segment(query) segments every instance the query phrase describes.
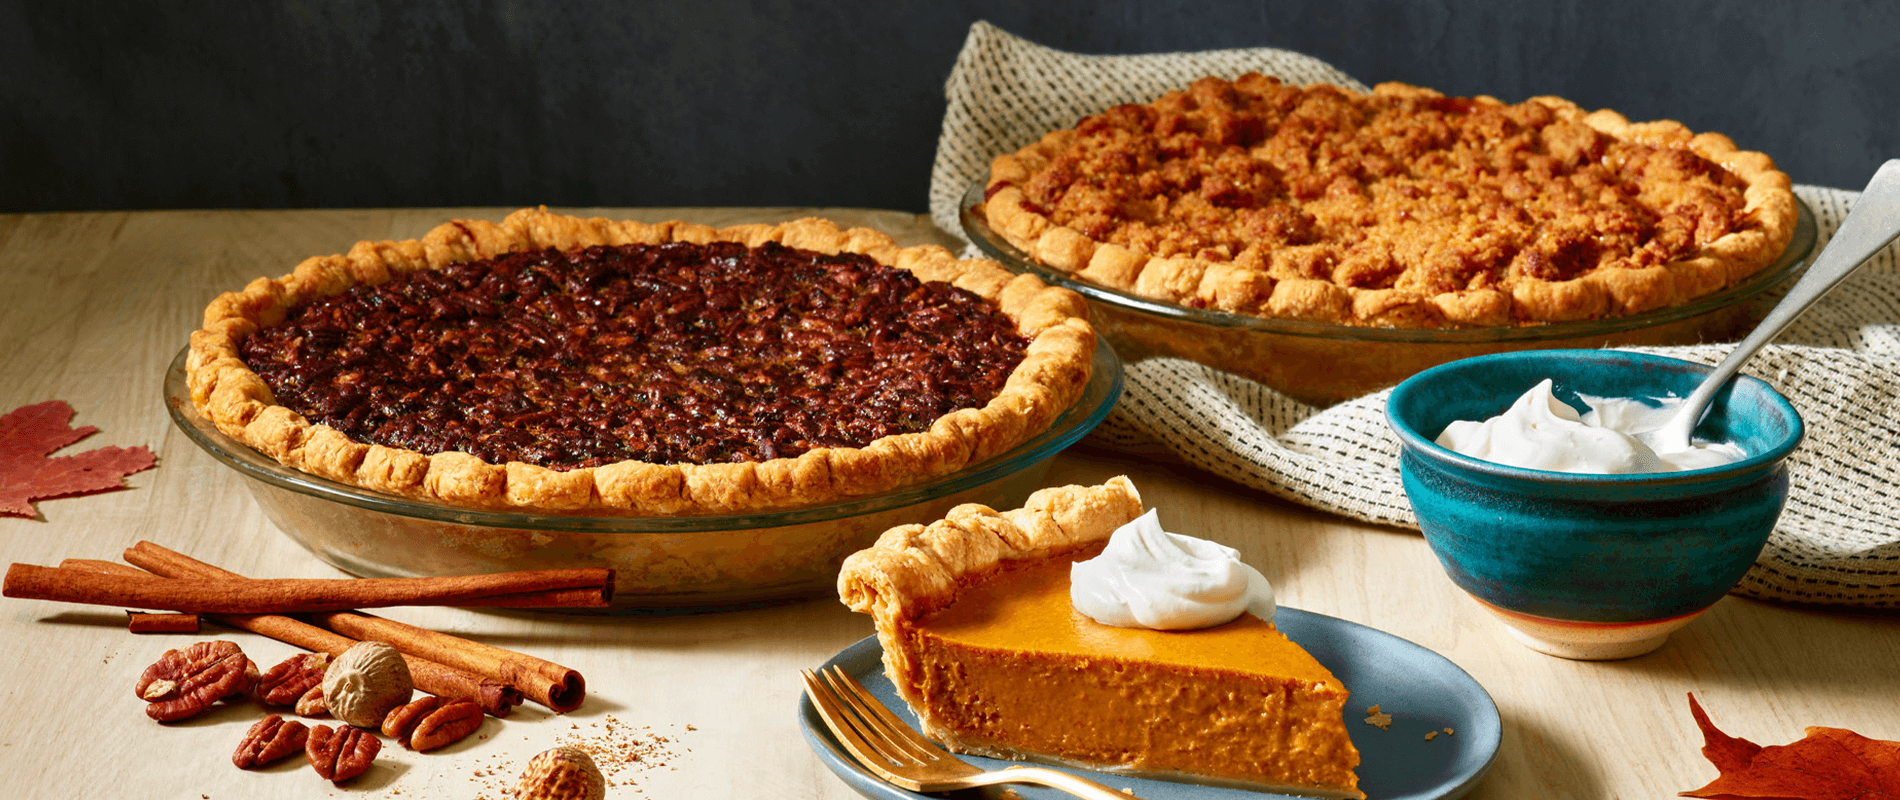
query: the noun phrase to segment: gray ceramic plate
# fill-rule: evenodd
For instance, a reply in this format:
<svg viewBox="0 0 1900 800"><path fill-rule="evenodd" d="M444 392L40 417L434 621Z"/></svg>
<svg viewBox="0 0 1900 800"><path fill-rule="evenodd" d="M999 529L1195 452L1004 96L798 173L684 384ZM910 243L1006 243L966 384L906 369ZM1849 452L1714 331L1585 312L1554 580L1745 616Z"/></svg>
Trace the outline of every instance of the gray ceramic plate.
<svg viewBox="0 0 1900 800"><path fill-rule="evenodd" d="M1475 786L1491 765L1501 742L1501 722L1495 702L1469 674L1442 656L1409 641L1350 621L1283 607L1276 612L1275 625L1334 673L1352 693L1346 713L1347 728L1361 754L1360 787L1370 800L1446 800L1462 796ZM927 797L890 785L861 768L836 742L809 701L800 697L799 724L808 743L831 770L862 795L880 800L916 800ZM870 636L839 652L823 667L840 666L915 727L915 718L883 673L880 645ZM1126 787L1143 800L1240 800L1285 796L1072 770L1119 789ZM1363 723L1363 710L1375 704L1394 719L1389 731ZM1069 796L1041 787L1011 786L1026 800L1052 800ZM964 760L983 768L1000 769L1014 763L964 755ZM1441 732L1429 741L1424 737L1431 730Z"/></svg>

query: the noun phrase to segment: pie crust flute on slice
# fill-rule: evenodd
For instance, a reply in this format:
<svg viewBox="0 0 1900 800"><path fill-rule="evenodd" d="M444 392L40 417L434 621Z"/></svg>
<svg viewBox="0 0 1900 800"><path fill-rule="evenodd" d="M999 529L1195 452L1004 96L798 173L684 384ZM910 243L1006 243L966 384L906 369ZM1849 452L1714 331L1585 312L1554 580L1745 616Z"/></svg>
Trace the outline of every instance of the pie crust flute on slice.
<svg viewBox="0 0 1900 800"><path fill-rule="evenodd" d="M261 278L212 300L191 339L186 374L193 403L220 431L295 470L369 490L458 507L539 513L632 516L734 514L797 508L874 495L948 475L1017 447L1045 430L1080 397L1089 379L1096 338L1079 295L982 259L959 259L940 245L899 246L885 233L814 218L720 228L678 221L656 223L573 217L531 207L499 221L453 220L412 241L361 241L344 254L308 258L282 278ZM681 259L672 274L711 276L721 264L766 262L755 274L784 282L810 271L792 261L826 265L834 278L811 279L829 305L809 313L780 295L756 296L709 290L656 305L653 294L603 298L586 274L549 279L549 290L487 279L474 284L488 296L384 300L399 287L466 280L458 275L486 264L541 259L557 265L604 251L664 260L697 248L717 256L697 266ZM831 424L833 407L864 408L861 393L917 384L933 391L970 373L999 370L1005 373L1000 389L970 405L903 417L903 430L863 440L820 439L774 413L699 400L721 388ZM571 465L536 453L626 434L666 439L683 450L706 446L716 432L675 434L674 428L709 420L794 432L792 445L765 447L763 456L641 457ZM1026 347L1012 366L990 349L966 362L932 351L905 361L901 356L945 344L884 332L914 319L949 320L950 294L957 310L980 306L998 313ZM873 350L913 371L856 366L841 355L815 368L744 340L724 340L682 355L699 359L686 366L629 345L708 328L758 337L767 326L774 341L798 343L797 357ZM364 297L383 304L352 319L322 318L328 327L292 340L280 361L260 367L244 352L298 319ZM498 457L478 457L463 444L411 444L489 420L540 417L566 420L553 429L508 428L460 436L477 444L513 436L526 442ZM291 378L347 382L325 388L333 398L294 409L260 373L294 373L312 348L338 364ZM346 432L353 415L408 405L420 408L395 421L419 434L397 442ZM402 369L365 369L346 362L357 350L400 351ZM838 322L876 290L899 307ZM740 372L718 372L722 350L769 362ZM380 314L431 326L419 334L393 323L369 330L364 317ZM659 281L637 274L624 283L647 293ZM951 340L971 327L936 324ZM635 360L653 371L610 371ZM513 402L539 392L559 402ZM344 417L336 426L314 418L323 412ZM465 402L476 389L497 401ZM698 382L674 391L674 378ZM521 274L550 274L537 264Z"/></svg>
<svg viewBox="0 0 1900 800"><path fill-rule="evenodd" d="M1143 513L1138 492L1126 477L1116 477L1099 486L1070 486L1038 490L1021 509L1000 512L974 503L957 507L936 523L895 527L845 561L838 580L841 599L849 608L873 616L887 674L919 719L924 733L956 752L1079 767L1111 773L1331 798L1362 798L1354 771L1360 759L1342 719L1349 692L1327 669L1272 625L1249 613L1221 626L1191 631L1161 631L1104 625L1072 609L1069 598L1069 566L1100 552L1113 532Z"/></svg>

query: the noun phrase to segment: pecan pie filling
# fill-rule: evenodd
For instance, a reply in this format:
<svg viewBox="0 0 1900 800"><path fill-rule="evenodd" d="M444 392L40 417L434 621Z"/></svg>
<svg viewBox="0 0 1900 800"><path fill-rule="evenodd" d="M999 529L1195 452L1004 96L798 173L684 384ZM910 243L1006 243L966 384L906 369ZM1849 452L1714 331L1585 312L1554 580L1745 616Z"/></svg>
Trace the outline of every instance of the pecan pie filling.
<svg viewBox="0 0 1900 800"><path fill-rule="evenodd" d="M571 250L536 249L403 274L379 285L362 285L297 307L281 323L262 328L239 344L240 356L285 407L363 442L430 453L463 451L494 465L516 461L563 471L633 460L657 464L705 464L791 458L821 447L860 447L887 435L924 431L949 411L981 407L1000 392L1030 342L994 303L946 283L925 281L856 253L829 255L767 242L756 248L735 242L672 242L658 245L598 245Z"/></svg>

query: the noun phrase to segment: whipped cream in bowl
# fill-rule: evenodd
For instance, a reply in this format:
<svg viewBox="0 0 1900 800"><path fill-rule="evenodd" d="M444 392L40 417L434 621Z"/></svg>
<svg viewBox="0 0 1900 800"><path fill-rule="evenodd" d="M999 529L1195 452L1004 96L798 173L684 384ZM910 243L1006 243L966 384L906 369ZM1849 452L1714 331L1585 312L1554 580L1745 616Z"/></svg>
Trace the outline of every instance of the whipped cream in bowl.
<svg viewBox="0 0 1900 800"><path fill-rule="evenodd" d="M1071 569L1071 603L1078 611L1106 625L1164 630L1188 630L1224 625L1246 612L1271 623L1276 607L1272 586L1258 570L1242 562L1236 549L1206 540L1165 531L1158 521L1157 511L1152 509L1114 532L1100 556L1074 564Z"/></svg>
<svg viewBox="0 0 1900 800"><path fill-rule="evenodd" d="M1653 435L1670 420L1683 398L1673 396L1641 399L1577 395L1591 410L1581 413L1555 396L1553 380L1545 378L1516 400L1505 412L1484 420L1456 420L1449 423L1434 442L1457 453L1504 465L1559 472L1609 474L1664 472L1707 468L1739 461L1748 455L1738 445L1727 442L1692 441L1687 449L1665 446Z"/></svg>
<svg viewBox="0 0 1900 800"><path fill-rule="evenodd" d="M1512 351L1460 359L1421 372L1394 388L1386 398L1386 417L1399 442L1399 479L1420 531L1452 582L1494 615L1518 641L1540 652L1572 659L1621 659L1649 653L1723 597L1754 567L1786 502L1792 481L1787 462L1805 429L1793 405L1762 380L1738 376L1717 395L1695 432L1708 440L1675 454L1644 440L1710 372L1704 365L1643 352L1606 349Z"/></svg>

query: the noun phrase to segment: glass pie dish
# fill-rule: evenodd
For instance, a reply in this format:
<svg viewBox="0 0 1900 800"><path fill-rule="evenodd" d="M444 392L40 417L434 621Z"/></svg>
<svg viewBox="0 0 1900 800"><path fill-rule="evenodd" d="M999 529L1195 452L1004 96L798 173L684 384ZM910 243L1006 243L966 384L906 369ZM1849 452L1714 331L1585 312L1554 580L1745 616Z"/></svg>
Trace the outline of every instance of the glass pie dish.
<svg viewBox="0 0 1900 800"><path fill-rule="evenodd" d="M733 516L632 517L541 515L459 508L360 489L293 470L221 433L192 405L185 377L185 350L174 359L165 378L165 402L175 426L214 459L243 477L261 510L278 529L331 566L365 577L438 576L571 567L608 567L616 570L614 609L710 609L792 599L832 592L841 561L893 526L933 521L964 502L1011 508L1042 484L1052 457L1091 431L1112 409L1122 390L1122 363L1107 342L1098 342L1083 395L1043 433L999 456L943 478L883 494L807 508Z"/></svg>
<svg viewBox="0 0 1900 800"><path fill-rule="evenodd" d="M1424 369L1463 358L1506 351L1673 345L1736 340L1754 327L1805 264L1817 240L1813 212L1797 198L1798 220L1789 245L1775 262L1736 285L1681 305L1624 317L1506 328L1416 329L1365 327L1249 316L1158 301L1086 281L1039 263L991 228L980 211L986 186L978 181L962 197L960 218L965 234L985 257L1082 294L1089 302L1091 323L1129 364L1154 356L1187 359L1259 382L1303 403L1325 406L1387 388Z"/></svg>

